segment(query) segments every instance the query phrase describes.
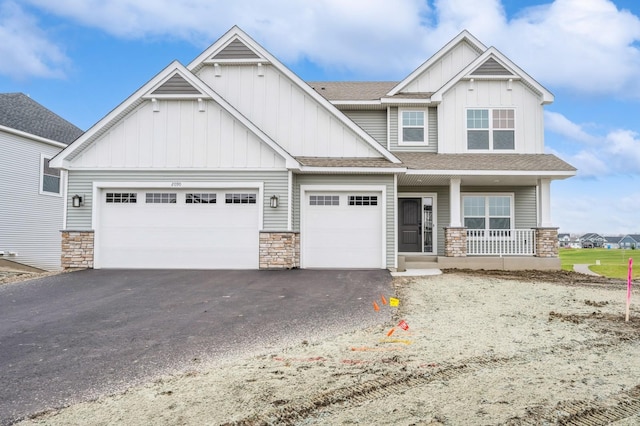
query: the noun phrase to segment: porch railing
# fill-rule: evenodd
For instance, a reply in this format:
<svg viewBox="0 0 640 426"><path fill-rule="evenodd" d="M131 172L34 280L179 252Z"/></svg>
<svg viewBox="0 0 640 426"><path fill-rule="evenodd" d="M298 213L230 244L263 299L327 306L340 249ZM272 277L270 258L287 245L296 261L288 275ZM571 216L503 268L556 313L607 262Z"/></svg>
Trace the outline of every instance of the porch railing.
<svg viewBox="0 0 640 426"><path fill-rule="evenodd" d="M481 255L530 256L535 256L535 230L531 229L497 229L493 230L471 229L467 229L467 256Z"/></svg>

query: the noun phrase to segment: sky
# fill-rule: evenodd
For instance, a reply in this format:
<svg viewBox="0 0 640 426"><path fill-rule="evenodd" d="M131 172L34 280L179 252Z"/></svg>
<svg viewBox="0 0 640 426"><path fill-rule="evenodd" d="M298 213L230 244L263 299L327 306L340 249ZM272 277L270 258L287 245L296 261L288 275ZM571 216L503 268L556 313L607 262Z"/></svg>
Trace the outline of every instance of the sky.
<svg viewBox="0 0 640 426"><path fill-rule="evenodd" d="M0 93L22 92L85 131L175 59L186 65L234 25L239 26L305 81L400 81L465 28L486 45L497 48L555 95L555 102L545 107L545 149L578 168L576 177L552 183L552 220L560 232L575 233L597 232L603 235L640 234L640 0L233 0L0 0Z"/></svg>

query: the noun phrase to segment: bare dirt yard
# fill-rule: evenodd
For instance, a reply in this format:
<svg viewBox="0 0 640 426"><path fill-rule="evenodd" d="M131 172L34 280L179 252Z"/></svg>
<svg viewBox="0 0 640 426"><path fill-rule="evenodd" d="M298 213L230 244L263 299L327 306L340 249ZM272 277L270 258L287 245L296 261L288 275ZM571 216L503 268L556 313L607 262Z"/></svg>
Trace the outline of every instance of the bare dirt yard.
<svg viewBox="0 0 640 426"><path fill-rule="evenodd" d="M21 425L107 425L111 424L196 425L210 424L237 425L285 424L310 425L362 424L425 425L538 425L542 424L591 425L640 425L640 309L633 304L630 322L624 322L626 283L573 273L445 271L444 275L395 279L396 294L382 295L375 301L381 310L393 311L394 321L321 341L310 337L296 345L249 358L207 365L118 393L34 416ZM398 307L388 306L390 296L399 299ZM408 330L397 325L402 319Z"/></svg>

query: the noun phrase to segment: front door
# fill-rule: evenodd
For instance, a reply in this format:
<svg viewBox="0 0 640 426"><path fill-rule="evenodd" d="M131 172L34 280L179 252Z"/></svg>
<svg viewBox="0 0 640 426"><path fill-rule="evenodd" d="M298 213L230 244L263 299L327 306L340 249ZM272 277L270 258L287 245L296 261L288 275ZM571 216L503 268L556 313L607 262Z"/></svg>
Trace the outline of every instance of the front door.
<svg viewBox="0 0 640 426"><path fill-rule="evenodd" d="M422 252L422 198L398 198L398 208L399 212L398 217L398 252Z"/></svg>

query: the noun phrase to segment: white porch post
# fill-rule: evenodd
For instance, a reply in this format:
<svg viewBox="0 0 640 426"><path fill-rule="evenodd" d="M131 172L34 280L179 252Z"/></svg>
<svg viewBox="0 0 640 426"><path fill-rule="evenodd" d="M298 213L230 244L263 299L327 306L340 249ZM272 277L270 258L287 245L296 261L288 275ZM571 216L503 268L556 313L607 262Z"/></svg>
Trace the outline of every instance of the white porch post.
<svg viewBox="0 0 640 426"><path fill-rule="evenodd" d="M462 227L461 218L461 179L457 178L451 178L450 181L450 201L450 227Z"/></svg>
<svg viewBox="0 0 640 426"><path fill-rule="evenodd" d="M551 179L540 179L538 183L539 193L539 220L538 227L552 227L553 225L551 219L550 192L550 187Z"/></svg>

